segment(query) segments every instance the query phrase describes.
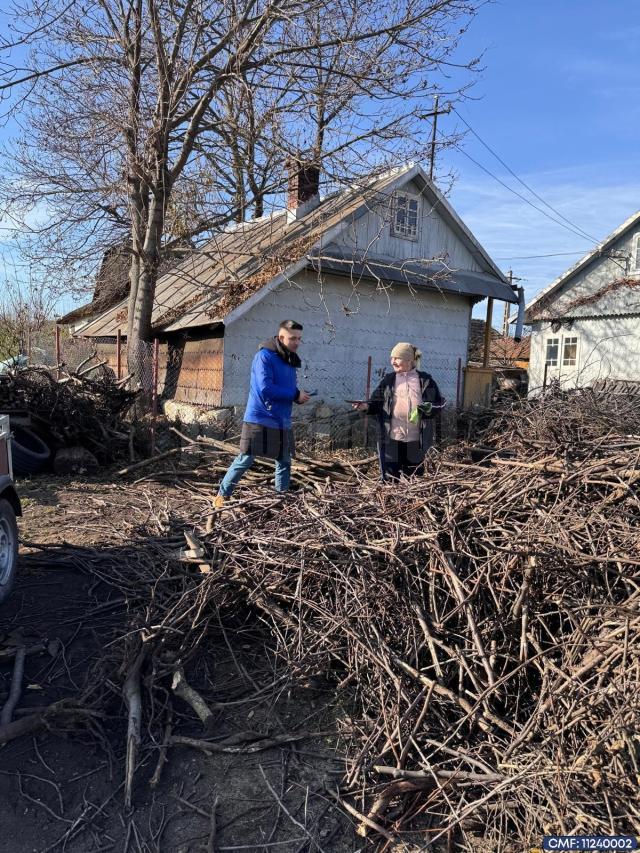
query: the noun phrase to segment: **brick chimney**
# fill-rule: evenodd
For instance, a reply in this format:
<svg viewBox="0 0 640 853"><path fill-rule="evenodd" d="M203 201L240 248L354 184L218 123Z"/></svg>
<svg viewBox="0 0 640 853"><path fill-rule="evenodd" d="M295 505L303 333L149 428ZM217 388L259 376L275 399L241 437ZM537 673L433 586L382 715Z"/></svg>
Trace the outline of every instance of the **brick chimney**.
<svg viewBox="0 0 640 853"><path fill-rule="evenodd" d="M286 163L288 174L287 199L287 213L289 221L297 220L304 216L318 205L320 201L319 192L320 170L319 166L301 160L297 158L289 158Z"/></svg>

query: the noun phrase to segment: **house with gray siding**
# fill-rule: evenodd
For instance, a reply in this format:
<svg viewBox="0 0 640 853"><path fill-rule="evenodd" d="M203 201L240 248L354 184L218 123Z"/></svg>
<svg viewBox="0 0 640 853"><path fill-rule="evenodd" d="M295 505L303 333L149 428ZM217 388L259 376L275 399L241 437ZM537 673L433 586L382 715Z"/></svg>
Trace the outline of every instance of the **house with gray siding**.
<svg viewBox="0 0 640 853"><path fill-rule="evenodd" d="M536 394L555 380L563 388L583 387L606 381L638 381L640 377L640 212L639 210L579 261L535 297L526 307L525 320L532 328L529 376L530 394Z"/></svg>
<svg viewBox="0 0 640 853"><path fill-rule="evenodd" d="M518 298L494 262L418 164L401 168L321 199L318 193L317 170L293 172L290 176L287 208L262 218L233 225L212 238L203 248L191 253L157 283L152 319L153 333L160 340L160 377L164 399L242 413L247 396L250 362L261 341L275 334L279 321L291 317L304 324L300 386L319 392L316 408L349 409L346 400L364 397L370 357L372 387L388 368L389 350L398 340L410 340L424 351L423 367L433 375L446 397L453 402L461 391L473 304L487 297L514 303ZM79 334L96 339L103 358L112 359L115 338L127 336L127 305L125 299L80 330ZM313 414L314 406L295 409L299 416Z"/></svg>

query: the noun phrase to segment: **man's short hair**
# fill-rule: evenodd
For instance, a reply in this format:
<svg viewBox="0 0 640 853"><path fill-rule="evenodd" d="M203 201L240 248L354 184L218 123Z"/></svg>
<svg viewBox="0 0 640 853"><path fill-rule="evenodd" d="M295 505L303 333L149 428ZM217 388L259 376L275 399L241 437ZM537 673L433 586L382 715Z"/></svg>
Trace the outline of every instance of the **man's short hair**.
<svg viewBox="0 0 640 853"><path fill-rule="evenodd" d="M283 329L290 331L297 330L303 330L303 326L296 321L289 319L285 319L280 322L279 327L279 331Z"/></svg>

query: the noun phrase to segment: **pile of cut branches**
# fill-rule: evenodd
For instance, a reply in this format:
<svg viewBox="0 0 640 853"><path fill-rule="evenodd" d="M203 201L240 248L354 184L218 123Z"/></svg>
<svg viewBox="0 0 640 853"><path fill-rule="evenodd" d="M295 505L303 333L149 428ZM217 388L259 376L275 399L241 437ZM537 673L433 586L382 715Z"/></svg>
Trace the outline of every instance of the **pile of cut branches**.
<svg viewBox="0 0 640 853"><path fill-rule="evenodd" d="M338 796L349 811L359 814L360 830L388 844L401 838L454 842L471 851L478 831L492 850L536 846L544 834L639 833L640 705L637 684L640 673L640 465L640 403L602 398L587 391L529 403L501 414L486 433L516 452L511 458L493 457L487 467L464 464L454 454L434 461L426 478L391 487L363 480L333 486L322 496L308 495L258 524L238 512L228 512L215 538L218 560L252 605L272 624L283 656L306 676L330 672L341 698L353 708L344 733L350 745L351 769Z"/></svg>
<svg viewBox="0 0 640 853"><path fill-rule="evenodd" d="M480 438L511 456L490 455L484 465L473 465L460 445L431 458L426 477L398 484L381 484L352 468L349 481L325 482L314 476L308 490L281 498L251 485L240 489L235 500L211 513L211 533L204 533L207 512L202 506L185 538L154 537L106 553L61 549L58 556L103 579L122 593L128 614L127 627L98 661L80 705L113 714L114 688L118 687L129 717L125 800L132 802L137 752L148 742L156 749L178 744L217 749L208 727L211 699L190 691L192 661L209 649L220 626L253 612L267 625L287 672L334 690L348 770L339 788L326 790L357 822L360 833L384 850L396 842L449 844L449 849L476 850L479 834L490 851L515 851L538 845L543 834L640 834L640 696L640 499L640 402L581 391L524 403L499 413ZM204 727L204 737L190 741L176 730L164 736L161 724L175 696L189 703Z"/></svg>
<svg viewBox="0 0 640 853"><path fill-rule="evenodd" d="M60 447L81 446L89 450L103 463L120 457L127 450L130 438L130 425L125 422L125 414L130 408L137 394L126 389L123 382L117 383L109 374L97 372L95 365L82 370L82 365L75 372L60 371L59 378L56 372L44 367L32 367L16 370L0 378L0 411L16 410L28 413L36 429Z"/></svg>
<svg viewBox="0 0 640 853"><path fill-rule="evenodd" d="M484 444L516 450L523 455L546 448L558 456L566 454L575 461L592 452L592 442L615 440L621 437L637 435L639 428L640 400L636 383L621 383L597 390L586 388L576 391L562 391L555 384L543 397L520 401L497 412L486 412L484 423L480 422L474 432L474 438Z"/></svg>

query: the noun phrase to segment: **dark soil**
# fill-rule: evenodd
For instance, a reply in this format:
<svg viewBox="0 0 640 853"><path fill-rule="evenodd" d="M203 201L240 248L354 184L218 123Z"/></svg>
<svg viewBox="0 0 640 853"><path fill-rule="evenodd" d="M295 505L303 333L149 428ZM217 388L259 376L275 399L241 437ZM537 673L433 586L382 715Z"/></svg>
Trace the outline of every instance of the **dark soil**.
<svg viewBox="0 0 640 853"><path fill-rule="evenodd" d="M102 853L108 851L188 853L234 850L275 852L332 851L343 853L366 848L365 840L355 836L351 823L335 808L325 789L344 772L344 761L337 750L335 698L322 685L300 686L277 670L257 624L246 619L189 666L189 681L210 701L236 702L217 714L214 739L248 731L275 734L304 730L320 734L303 741L249 755L224 754L212 756L188 747L171 747L158 787L150 787L160 748L147 737L136 775L133 812L124 812L123 789L126 736L126 709L117 689L106 718L90 727L83 725L21 737L0 748L0 853ZM162 482L127 485L110 478L83 481L43 478L18 484L23 502L21 569L11 598L0 607L0 650L16 642L44 643L44 650L27 656L22 694L14 719L58 700L79 696L91 667L114 636L125 632L127 612L117 589L70 564L49 560L41 546L65 542L78 547L106 549L156 526L167 513L187 517L206 510L208 497L204 489L199 504L183 490ZM176 699L172 732L196 738L206 737L191 708ZM12 679L12 660L0 662L0 706L4 705ZM211 838L213 804L217 797L215 841Z"/></svg>

